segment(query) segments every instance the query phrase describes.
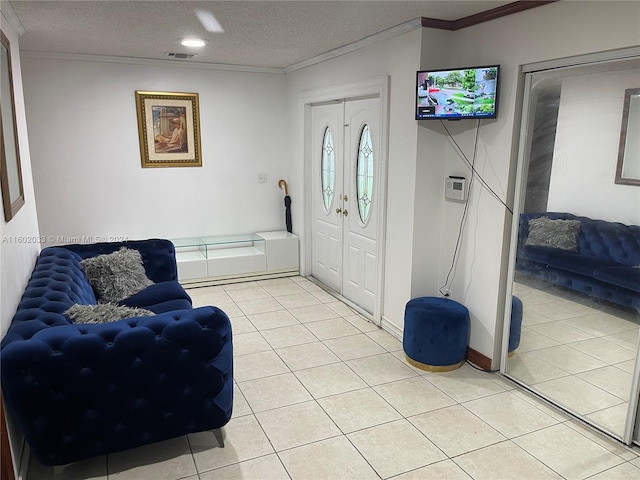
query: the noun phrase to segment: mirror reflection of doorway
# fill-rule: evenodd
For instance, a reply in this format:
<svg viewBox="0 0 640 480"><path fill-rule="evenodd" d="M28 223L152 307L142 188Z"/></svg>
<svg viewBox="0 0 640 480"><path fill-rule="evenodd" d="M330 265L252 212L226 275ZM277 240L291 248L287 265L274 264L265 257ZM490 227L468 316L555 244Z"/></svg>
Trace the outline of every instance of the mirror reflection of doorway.
<svg viewBox="0 0 640 480"><path fill-rule="evenodd" d="M638 397L636 363L640 325L640 212L640 190L639 186L615 184L616 165L625 90L640 86L640 58L634 57L527 72L519 180L521 185L513 230L517 236L512 249L512 293L522 301L523 311L519 346L506 357L503 373L567 411L613 436L630 444Z"/></svg>

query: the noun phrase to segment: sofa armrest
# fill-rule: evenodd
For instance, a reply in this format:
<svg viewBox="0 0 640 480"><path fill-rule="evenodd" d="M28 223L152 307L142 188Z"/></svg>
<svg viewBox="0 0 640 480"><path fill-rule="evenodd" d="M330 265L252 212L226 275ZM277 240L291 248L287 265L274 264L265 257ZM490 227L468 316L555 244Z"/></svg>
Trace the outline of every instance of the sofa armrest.
<svg viewBox="0 0 640 480"><path fill-rule="evenodd" d="M171 241L164 239L150 239L146 240L138 240L118 242L110 242L87 244L81 244L63 245L62 247L74 252L84 259L94 257L99 255L112 253L123 247L134 249L140 252L147 276L151 280L156 283L164 281L177 280L177 266L175 256L175 247Z"/></svg>
<svg viewBox="0 0 640 480"><path fill-rule="evenodd" d="M196 309L170 312L149 317L130 318L107 324L53 326L42 330L28 340L11 342L1 351L2 371L2 390L7 405L22 428L34 454L45 465L69 463L87 457L124 449L189 433L222 427L230 419L232 406L232 365L233 359L230 321L225 313L215 307L202 307Z"/></svg>

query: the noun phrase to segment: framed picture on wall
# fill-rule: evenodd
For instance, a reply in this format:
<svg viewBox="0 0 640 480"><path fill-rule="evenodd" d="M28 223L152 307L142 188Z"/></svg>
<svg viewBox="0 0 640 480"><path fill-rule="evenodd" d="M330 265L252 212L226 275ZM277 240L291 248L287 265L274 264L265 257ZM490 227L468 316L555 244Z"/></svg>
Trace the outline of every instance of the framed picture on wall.
<svg viewBox="0 0 640 480"><path fill-rule="evenodd" d="M5 221L9 222L16 214L25 202L22 179L21 165L15 111L15 101L12 75L10 42L4 33L0 31L1 46L0 51L0 96L3 100L0 106L0 135L1 139L0 154L0 182Z"/></svg>
<svg viewBox="0 0 640 480"><path fill-rule="evenodd" d="M200 138L199 103L198 93L155 92L143 91L135 91L142 167L189 167L202 165Z"/></svg>

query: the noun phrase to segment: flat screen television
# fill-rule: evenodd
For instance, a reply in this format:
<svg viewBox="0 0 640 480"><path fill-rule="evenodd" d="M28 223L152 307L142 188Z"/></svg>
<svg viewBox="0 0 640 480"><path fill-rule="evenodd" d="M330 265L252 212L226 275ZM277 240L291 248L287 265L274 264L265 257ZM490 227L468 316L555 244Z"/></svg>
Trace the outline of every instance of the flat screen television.
<svg viewBox="0 0 640 480"><path fill-rule="evenodd" d="M454 69L428 70L418 71L416 85L416 107L415 116L416 120L441 119L475 119L496 118L498 101L499 64L490 66L458 68Z"/></svg>

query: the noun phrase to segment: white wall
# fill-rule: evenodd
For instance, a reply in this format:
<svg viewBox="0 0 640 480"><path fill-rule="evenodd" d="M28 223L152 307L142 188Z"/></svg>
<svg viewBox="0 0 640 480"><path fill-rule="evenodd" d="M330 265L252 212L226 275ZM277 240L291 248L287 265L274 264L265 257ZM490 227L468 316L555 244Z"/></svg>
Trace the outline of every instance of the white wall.
<svg viewBox="0 0 640 480"><path fill-rule="evenodd" d="M480 132L477 165L484 178L504 200L515 168L516 158L512 155L514 138L514 122L518 122L520 106L516 102L519 83L522 79L519 69L519 65L552 59L633 46L640 44L640 2L579 1L553 3L454 32L451 48L451 66L493 64L502 64L499 114L496 121L483 121ZM453 297L466 305L470 310L472 320L470 346L481 353L494 359L494 368L498 367L504 301L499 292L506 279L501 267L505 251L509 245L508 238L503 234L504 222L510 221L510 216L491 194L475 185L456 278L452 287ZM440 275L445 276L453 246L452 241L459 217L456 205L446 204L443 218L443 243ZM455 135L467 153L472 148L474 131L468 130ZM447 170L457 170L460 161L455 149L448 147Z"/></svg>
<svg viewBox="0 0 640 480"><path fill-rule="evenodd" d="M43 56L25 55L23 59L26 107L29 126L40 231L52 243L70 243L61 237L85 237L171 238L200 235L232 234L284 229L283 192L277 186L278 179L290 177L289 141L286 119L285 76L281 74L206 69L175 66L169 62L107 63L96 57ZM203 167L159 168L141 168L135 98L135 90L199 93ZM258 184L257 177L260 172L267 172L268 182Z"/></svg>
<svg viewBox="0 0 640 480"><path fill-rule="evenodd" d="M625 88L636 88L640 83L640 69L597 73L572 77L563 79L561 93L548 203L548 211L568 212L593 218L638 225L640 221L640 190L637 186L616 184L615 180Z"/></svg>
<svg viewBox="0 0 640 480"><path fill-rule="evenodd" d="M0 222L0 312L0 338L4 336L10 324L34 265L39 249L39 244L36 240L39 235L29 146L22 81L22 71L19 53L19 41L17 33L5 16L6 2L2 2L2 11L0 27L10 43L16 118L25 203L9 222L5 222L3 211L0 207L2 218ZM20 461L22 437L16 433L11 418L8 418L12 453L14 464ZM2 99L3 108L7 99Z"/></svg>
<svg viewBox="0 0 640 480"><path fill-rule="evenodd" d="M418 136L415 181L415 197L413 227L413 255L410 298L439 295L439 254L442 236L442 212L444 203L445 154L446 144L443 136L444 130L438 121L421 121L415 122L418 126ZM438 32L431 29L422 29L420 70L449 67L449 49L442 47L451 41L453 32ZM412 93L415 93L415 72L409 72L414 74L411 80ZM405 320L397 312L395 317L402 327ZM412 108L415 109L415 94L414 96ZM449 172L445 175L453 175L455 172Z"/></svg>
<svg viewBox="0 0 640 480"><path fill-rule="evenodd" d="M2 210L2 222L0 222L0 235L2 239L0 246L1 271L0 275L1 283L0 294L1 336L4 336L17 307L24 288L33 268L39 248L38 238L39 234L37 222L36 203L34 197L34 188L32 180L32 170L25 112L22 82L22 70L20 61L18 37L3 14L1 28L9 40L11 49L11 57L18 137L25 203L12 219L7 224Z"/></svg>
<svg viewBox="0 0 640 480"><path fill-rule="evenodd" d="M0 307L2 336L4 336L14 314L27 281L32 271L39 248L38 239L39 235L33 185L30 154L25 115L24 98L22 84L22 73L18 48L18 38L14 31L3 15L1 28L10 41L16 117L25 202L23 206L9 222L5 221L3 212L0 227L2 241L0 245L1 275L1 298Z"/></svg>

